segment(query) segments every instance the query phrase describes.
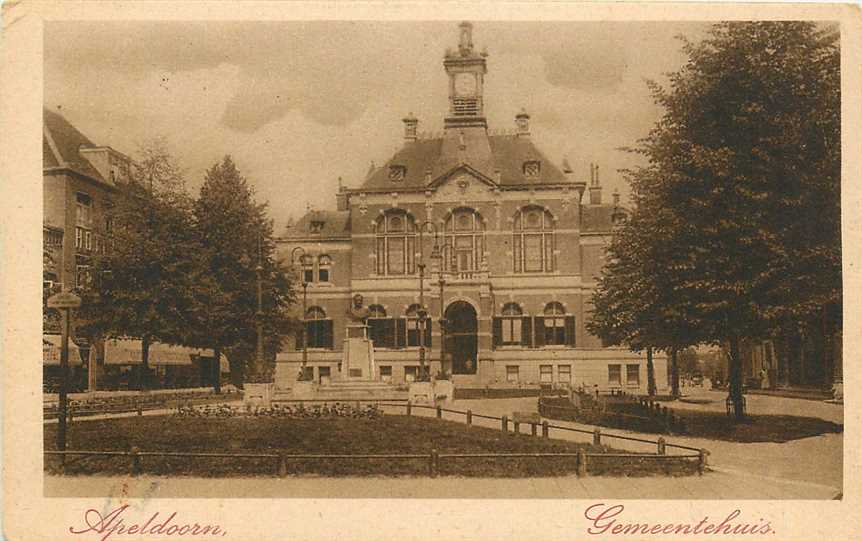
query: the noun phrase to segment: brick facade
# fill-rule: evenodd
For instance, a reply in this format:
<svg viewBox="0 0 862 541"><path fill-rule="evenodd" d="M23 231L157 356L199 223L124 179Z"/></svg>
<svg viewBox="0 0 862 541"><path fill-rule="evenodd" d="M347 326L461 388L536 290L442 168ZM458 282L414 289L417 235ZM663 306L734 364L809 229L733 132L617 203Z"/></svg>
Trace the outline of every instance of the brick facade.
<svg viewBox="0 0 862 541"><path fill-rule="evenodd" d="M588 196L586 181L578 181L566 162L560 167L547 160L533 143L527 112L518 113L514 132L496 135L488 130L481 103L486 55L473 52L470 25L464 24L458 51L448 53L443 63L450 80L450 105L443 135L429 138L418 134L412 113L405 118L405 145L384 166L370 170L359 188L342 188L336 196L338 211L309 211L279 241L280 258L293 264L307 282L307 315L325 320L306 324L315 346L307 349L308 365L315 376L337 377L347 325L357 321L349 314L355 296L361 295L364 310L372 309L369 332L375 340L376 378L402 382L419 367L419 348L413 309L420 304L420 266L424 264L422 301L430 319L431 338L426 357L432 374L441 371L452 373L457 386L512 386L541 383L578 385L646 390L645 357L620 348L606 348L586 330L590 299L614 225L626 217L615 196L610 204L602 204L598 167L591 168ZM301 369L302 340L291 336L277 360L276 383L280 388L290 387ZM656 381L666 382L666 358L656 356Z"/></svg>

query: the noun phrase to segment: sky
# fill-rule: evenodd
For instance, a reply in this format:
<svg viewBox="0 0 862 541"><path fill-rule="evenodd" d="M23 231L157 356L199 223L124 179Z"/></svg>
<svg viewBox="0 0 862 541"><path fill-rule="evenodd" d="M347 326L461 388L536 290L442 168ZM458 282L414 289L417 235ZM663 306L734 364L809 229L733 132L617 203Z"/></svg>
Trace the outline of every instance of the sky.
<svg viewBox="0 0 862 541"><path fill-rule="evenodd" d="M97 145L107 145L134 157L141 143L156 137L164 138L186 173L187 185L196 196L207 168L229 153L254 189L258 200L268 202L277 230L309 208L334 209L339 176L346 187L359 187L372 161L381 166L404 143L402 118L411 112L420 120L419 131L441 131L447 107L447 79L442 64L445 49L457 47L459 21L445 22L115 22L82 22L54 21L45 23L45 106L59 111ZM514 129L514 117L523 107L531 116L532 138L548 158L558 164L567 156L578 178L589 180L589 163L599 163L607 199L615 188L626 197L627 187L617 170L637 164L639 158L620 150L646 135L661 113L650 96L645 80L666 81L665 74L679 69L685 61L678 35L697 40L704 35L706 24L673 22L474 22L473 43L488 52L484 97L489 129Z"/></svg>

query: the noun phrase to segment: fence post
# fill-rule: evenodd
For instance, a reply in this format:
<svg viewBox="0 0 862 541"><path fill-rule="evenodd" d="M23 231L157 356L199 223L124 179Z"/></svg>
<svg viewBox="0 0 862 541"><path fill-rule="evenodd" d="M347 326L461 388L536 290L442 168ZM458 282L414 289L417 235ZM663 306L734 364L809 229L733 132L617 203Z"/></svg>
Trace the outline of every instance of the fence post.
<svg viewBox="0 0 862 541"><path fill-rule="evenodd" d="M139 476L141 473L141 461L139 453L140 451L136 445L130 448L130 453L132 461L132 476Z"/></svg>
<svg viewBox="0 0 862 541"><path fill-rule="evenodd" d="M439 455L437 449L432 449L430 454L429 461L429 475L432 477L436 477L438 473L439 462Z"/></svg>
<svg viewBox="0 0 862 541"><path fill-rule="evenodd" d="M471 426L472 424L472 411L468 409L466 412L466 422L467 426Z"/></svg>
<svg viewBox="0 0 862 541"><path fill-rule="evenodd" d="M535 423L531 423L531 435L535 437L536 435L537 437L537 424Z"/></svg>
<svg viewBox="0 0 862 541"><path fill-rule="evenodd" d="M513 421L513 433L515 434L519 434L520 432L520 422L518 421Z"/></svg>
<svg viewBox="0 0 862 541"><path fill-rule="evenodd" d="M698 466L698 472L701 476L703 474L706 468L707 464L707 458L708 452L704 449L700 449L699 453Z"/></svg>
<svg viewBox="0 0 862 541"><path fill-rule="evenodd" d="M136 404L137 414L138 416L142 416L142 405L139 399L138 401L137 399Z"/></svg>
<svg viewBox="0 0 862 541"><path fill-rule="evenodd" d="M73 414L74 409L74 405L70 402L68 406L68 422L70 425L72 424L74 415Z"/></svg>
<svg viewBox="0 0 862 541"><path fill-rule="evenodd" d="M442 419L442 409L440 405L437 405L436 408L436 416L438 419Z"/></svg>
<svg viewBox="0 0 862 541"><path fill-rule="evenodd" d="M407 416L411 416L412 414L412 406L410 402L408 401L406 405L406 414Z"/></svg>
<svg viewBox="0 0 862 541"><path fill-rule="evenodd" d="M578 477L586 476L587 472L587 457L586 452L584 448L579 448L577 455L577 461L576 472Z"/></svg>
<svg viewBox="0 0 862 541"><path fill-rule="evenodd" d="M663 437L659 437L657 441L657 454L661 455L665 455L666 453L666 443L664 438Z"/></svg>
<svg viewBox="0 0 862 541"><path fill-rule="evenodd" d="M501 429L503 433L507 433L508 431L508 417L504 414L501 419Z"/></svg>
<svg viewBox="0 0 862 541"><path fill-rule="evenodd" d="M601 429L597 427L594 429L593 438L593 444L597 446L601 445Z"/></svg>
<svg viewBox="0 0 862 541"><path fill-rule="evenodd" d="M549 424L547 420L542 421L542 437L544 438L548 438L549 436Z"/></svg>
<svg viewBox="0 0 862 541"><path fill-rule="evenodd" d="M278 476L283 477L287 476L288 471L287 464L287 457L282 453L279 457Z"/></svg>

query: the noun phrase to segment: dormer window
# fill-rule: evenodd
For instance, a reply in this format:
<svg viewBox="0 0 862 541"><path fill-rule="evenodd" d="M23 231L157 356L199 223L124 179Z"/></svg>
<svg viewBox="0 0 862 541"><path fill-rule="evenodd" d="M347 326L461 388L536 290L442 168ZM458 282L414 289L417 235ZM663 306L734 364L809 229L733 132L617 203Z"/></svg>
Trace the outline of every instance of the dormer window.
<svg viewBox="0 0 862 541"><path fill-rule="evenodd" d="M321 220L313 220L310 222L309 229L310 233L314 234L318 234L322 233L324 226L325 222Z"/></svg>
<svg viewBox="0 0 862 541"><path fill-rule="evenodd" d="M540 174L541 169L541 165L539 161L532 160L524 162L523 167L523 172L525 177L530 178L538 178Z"/></svg>
<svg viewBox="0 0 862 541"><path fill-rule="evenodd" d="M393 182L401 182L405 179L406 175L406 167L401 165L394 165L389 167L389 180Z"/></svg>

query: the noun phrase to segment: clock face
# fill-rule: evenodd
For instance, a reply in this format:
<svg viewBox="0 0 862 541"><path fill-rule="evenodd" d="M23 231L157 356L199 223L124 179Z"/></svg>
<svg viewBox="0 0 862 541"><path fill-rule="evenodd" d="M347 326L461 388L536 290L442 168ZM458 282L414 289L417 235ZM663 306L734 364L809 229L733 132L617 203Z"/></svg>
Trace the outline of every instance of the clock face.
<svg viewBox="0 0 862 541"><path fill-rule="evenodd" d="M476 80L475 76L467 73L457 74L454 81L455 93L460 96L474 95L476 91Z"/></svg>

